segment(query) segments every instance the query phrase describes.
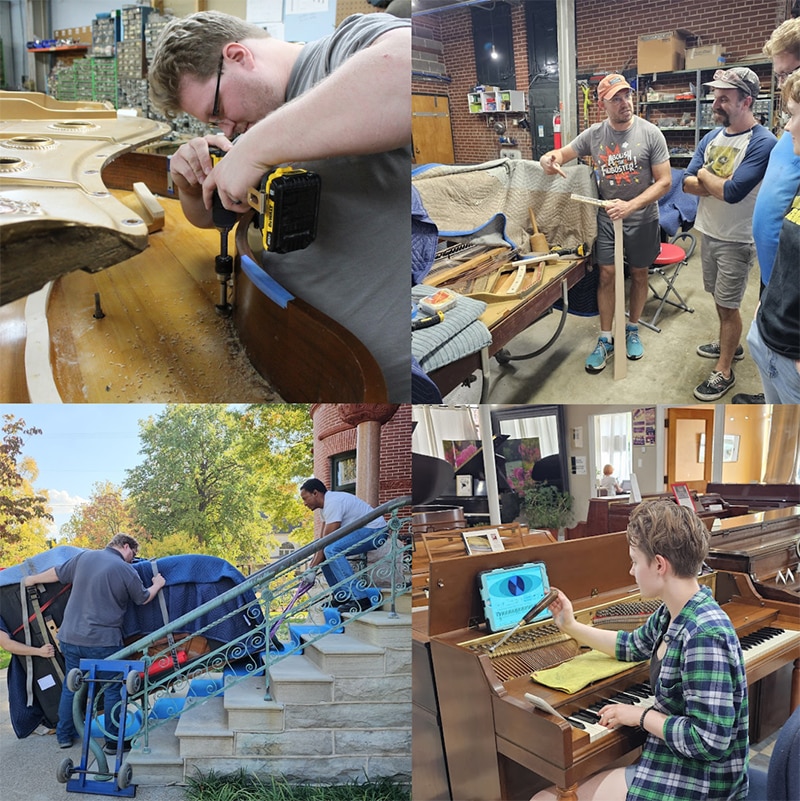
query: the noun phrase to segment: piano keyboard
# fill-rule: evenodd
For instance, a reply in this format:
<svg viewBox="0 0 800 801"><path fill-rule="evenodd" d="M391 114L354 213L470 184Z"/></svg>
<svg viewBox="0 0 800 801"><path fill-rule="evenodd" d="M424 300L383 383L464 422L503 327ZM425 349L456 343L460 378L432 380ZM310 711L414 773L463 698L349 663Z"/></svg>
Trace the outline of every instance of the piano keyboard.
<svg viewBox="0 0 800 801"><path fill-rule="evenodd" d="M740 638L740 642L743 650L745 667L756 659L778 647L793 642L800 646L800 631L786 630L780 628L767 626Z"/></svg>
<svg viewBox="0 0 800 801"><path fill-rule="evenodd" d="M560 712L556 713L565 718L573 727L586 731L591 743L614 731L599 724L599 710L609 703L626 703L642 708L654 705L655 699L648 684L639 683L620 691L609 690L608 696L588 706L564 715ZM743 650L745 667L754 660L778 647L794 641L800 646L800 631L788 630L768 626L757 630L740 638L741 645ZM526 693L526 698L536 705L530 695Z"/></svg>

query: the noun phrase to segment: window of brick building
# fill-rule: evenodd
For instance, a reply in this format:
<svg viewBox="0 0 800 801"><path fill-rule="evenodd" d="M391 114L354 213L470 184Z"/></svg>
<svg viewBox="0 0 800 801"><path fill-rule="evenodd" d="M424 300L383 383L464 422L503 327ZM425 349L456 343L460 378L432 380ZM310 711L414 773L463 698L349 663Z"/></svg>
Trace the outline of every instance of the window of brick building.
<svg viewBox="0 0 800 801"><path fill-rule="evenodd" d="M356 451L355 450L331 456L331 489L335 491L349 492L355 495L356 487Z"/></svg>

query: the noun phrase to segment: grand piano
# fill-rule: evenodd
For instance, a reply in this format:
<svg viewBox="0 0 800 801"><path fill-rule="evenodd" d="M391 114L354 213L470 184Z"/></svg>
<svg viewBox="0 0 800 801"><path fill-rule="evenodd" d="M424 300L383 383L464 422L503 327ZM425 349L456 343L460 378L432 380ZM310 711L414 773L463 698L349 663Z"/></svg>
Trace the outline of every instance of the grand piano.
<svg viewBox="0 0 800 801"><path fill-rule="evenodd" d="M515 644L516 636L494 655L488 649L503 633L491 634L485 626L476 581L479 572L534 561L544 561L551 581L571 598L578 617L584 622L618 628L626 622L633 626L651 611L631 582L626 534L616 533L514 551L454 558L431 563L429 626L430 677L415 668L414 696L436 697L452 798L486 801L526 799L548 782L559 787L559 799L577 799L576 784L596 772L635 757L643 741L643 732L625 727L599 735L574 727L562 717L538 709L525 697L528 692L546 700L561 715L584 711L596 702L649 680L647 664L639 665L569 696L537 684L529 678L531 671L560 663L577 644L565 640L547 620L520 628L523 644ZM748 684L753 684L792 664L800 647L800 622L797 604L762 599L745 574L714 572L703 577L732 620L740 638L771 627L776 634L745 653ZM800 701L800 669L796 665L791 677L793 703ZM784 717L789 714L790 700L784 697Z"/></svg>
<svg viewBox="0 0 800 801"><path fill-rule="evenodd" d="M768 599L798 603L800 599L800 506L789 506L721 520L712 530L711 543L707 563L714 569L743 573L749 576L760 595Z"/></svg>
<svg viewBox="0 0 800 801"><path fill-rule="evenodd" d="M757 511L772 508L792 506L800 504L800 484L762 484L710 483L707 486L707 492L717 494L729 502L738 505L744 505L748 507L748 511Z"/></svg>

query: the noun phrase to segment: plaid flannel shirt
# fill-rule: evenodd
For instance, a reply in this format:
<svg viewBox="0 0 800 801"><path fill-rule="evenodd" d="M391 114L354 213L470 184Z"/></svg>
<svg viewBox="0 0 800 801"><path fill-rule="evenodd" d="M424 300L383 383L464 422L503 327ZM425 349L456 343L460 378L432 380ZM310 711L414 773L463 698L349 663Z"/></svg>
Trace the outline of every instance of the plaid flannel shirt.
<svg viewBox="0 0 800 801"><path fill-rule="evenodd" d="M663 728L664 739L648 735L627 799L631 801L702 801L745 800L748 788L748 697L742 649L732 623L713 598L708 587L700 587L673 622L664 604L643 625L633 632L618 632L616 647L617 658L625 662L649 659L663 634L666 649L656 685L654 708L668 716Z"/></svg>

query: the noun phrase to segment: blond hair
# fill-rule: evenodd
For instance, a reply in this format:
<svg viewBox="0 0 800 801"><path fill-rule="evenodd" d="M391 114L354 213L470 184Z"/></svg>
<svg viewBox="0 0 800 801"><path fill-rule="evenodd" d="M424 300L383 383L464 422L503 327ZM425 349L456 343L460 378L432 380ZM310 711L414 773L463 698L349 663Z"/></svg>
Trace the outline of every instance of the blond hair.
<svg viewBox="0 0 800 801"><path fill-rule="evenodd" d="M257 38L269 38L269 34L260 27L224 13L215 11L205 11L172 20L165 28L158 40L148 71L150 98L153 104L167 116L173 116L181 111L180 100L181 81L187 76L203 81L216 74L219 68L222 48L228 43Z"/></svg>
<svg viewBox="0 0 800 801"><path fill-rule="evenodd" d="M800 105L800 69L788 77L781 90L782 98L783 102L786 103L790 100Z"/></svg>
<svg viewBox="0 0 800 801"><path fill-rule="evenodd" d="M671 500L657 499L640 503L630 515L627 531L628 543L642 552L650 564L656 555L661 555L669 561L676 576L680 578L692 577L697 575L707 554L710 542L710 535L703 523L694 511Z"/></svg>
<svg viewBox="0 0 800 801"><path fill-rule="evenodd" d="M787 20L774 30L770 38L765 44L763 48L764 54L770 57L782 53L788 53L800 60L800 18L787 19Z"/></svg>

